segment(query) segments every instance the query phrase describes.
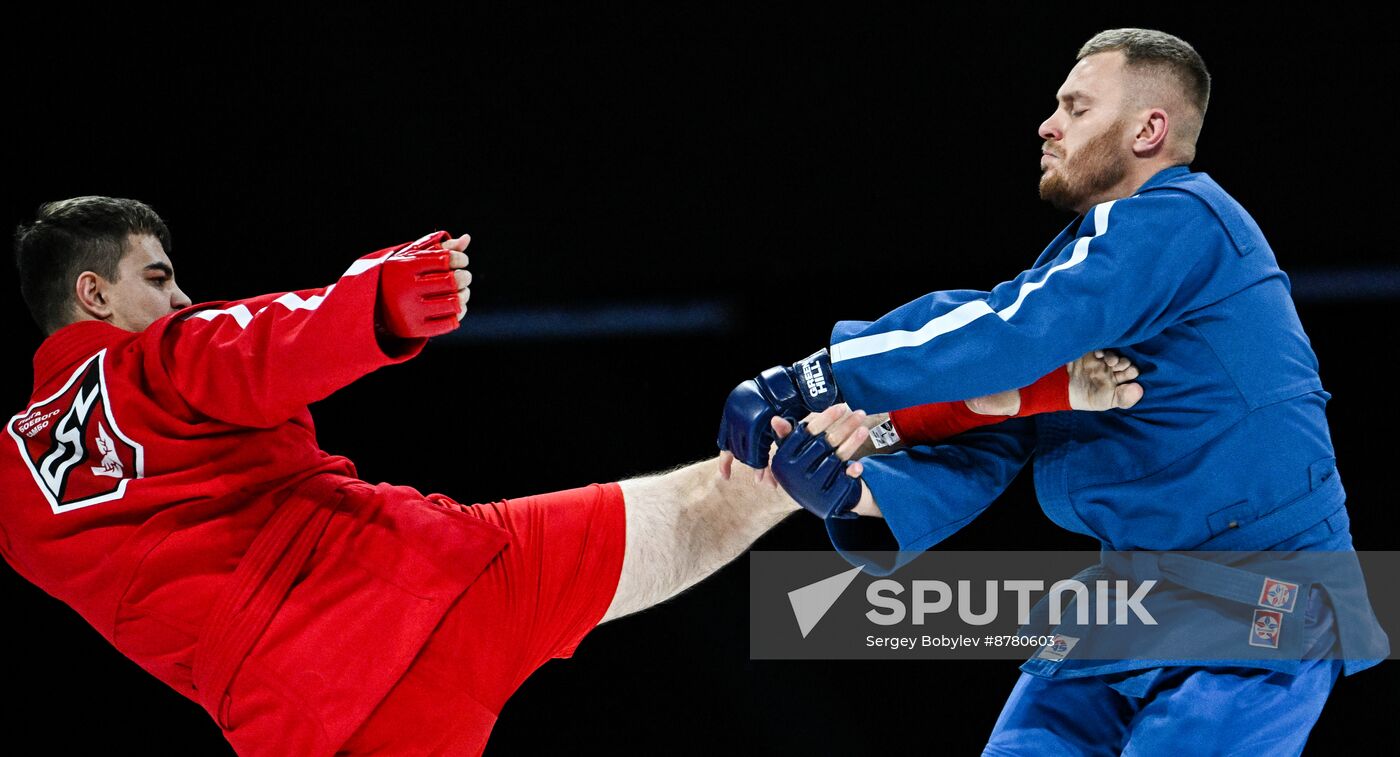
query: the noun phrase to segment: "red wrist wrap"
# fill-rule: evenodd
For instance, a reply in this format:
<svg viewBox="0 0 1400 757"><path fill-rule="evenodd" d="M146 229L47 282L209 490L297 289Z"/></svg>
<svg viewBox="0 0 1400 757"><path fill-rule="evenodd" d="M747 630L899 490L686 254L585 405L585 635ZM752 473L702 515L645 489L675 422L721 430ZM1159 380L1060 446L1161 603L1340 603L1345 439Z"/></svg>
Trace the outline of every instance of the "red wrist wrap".
<svg viewBox="0 0 1400 757"><path fill-rule="evenodd" d="M1052 371L1028 386L1020 389L1020 408L1016 416L984 415L973 412L964 401L933 403L892 411L890 421L901 440L911 443L926 443L939 441L974 428L1002 422L1011 417L1024 417L1041 413L1070 410L1068 388L1069 378L1068 369L1063 367Z"/></svg>
<svg viewBox="0 0 1400 757"><path fill-rule="evenodd" d="M1047 374L1032 384L1020 390L1021 405L1016 417L1023 417L1043 413L1070 410L1069 397L1069 375L1067 367L1060 367Z"/></svg>
<svg viewBox="0 0 1400 757"><path fill-rule="evenodd" d="M913 443L923 443L939 441L970 429L1003 421L1011 416L981 415L969 409L963 400L950 402L932 403L890 412L890 420L901 440Z"/></svg>

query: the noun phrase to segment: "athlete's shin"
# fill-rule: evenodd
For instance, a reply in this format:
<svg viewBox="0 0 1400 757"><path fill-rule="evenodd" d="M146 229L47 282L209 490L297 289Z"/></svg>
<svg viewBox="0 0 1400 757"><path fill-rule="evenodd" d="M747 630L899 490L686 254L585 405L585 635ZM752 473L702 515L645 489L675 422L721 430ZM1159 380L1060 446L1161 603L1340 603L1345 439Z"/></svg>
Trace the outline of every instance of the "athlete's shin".
<svg viewBox="0 0 1400 757"><path fill-rule="evenodd" d="M610 620L661 603L704 578L742 553L755 540L798 507L783 491L748 476L721 477L717 459L710 459L659 474L623 481L627 529L624 561L616 594L604 620Z"/></svg>

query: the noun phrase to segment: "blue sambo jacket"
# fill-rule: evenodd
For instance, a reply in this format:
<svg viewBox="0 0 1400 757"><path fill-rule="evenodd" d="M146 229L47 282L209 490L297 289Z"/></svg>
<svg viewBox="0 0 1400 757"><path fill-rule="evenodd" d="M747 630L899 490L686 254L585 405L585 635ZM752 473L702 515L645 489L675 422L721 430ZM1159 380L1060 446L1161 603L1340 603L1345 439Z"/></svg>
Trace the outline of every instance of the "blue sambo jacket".
<svg viewBox="0 0 1400 757"><path fill-rule="evenodd" d="M865 459L865 478L901 551L922 552L981 514L1032 457L1037 495L1046 515L1061 527L1099 539L1105 550L1352 550L1346 508L1323 407L1330 397L1319 380L1317 361L1290 297L1290 284L1254 219L1208 175L1175 165L1158 172L1130 197L1100 203L1068 225L1044 250L1031 268L989 291L960 290L929 293L873 322L843 321L834 326L830 353L837 386L851 407L877 413L932 402L957 400L1020 387L1096 348L1114 347L1139 365L1146 397L1129 411L1051 413L976 429L945 443ZM1388 649L1368 607L1362 618L1338 620L1344 649ZM1073 664L1036 666L1033 659L1028 672L1070 674ZM828 522L834 545L845 552L843 523ZM1348 659L1348 673L1369 664ZM1115 669L1142 667L1128 660Z"/></svg>

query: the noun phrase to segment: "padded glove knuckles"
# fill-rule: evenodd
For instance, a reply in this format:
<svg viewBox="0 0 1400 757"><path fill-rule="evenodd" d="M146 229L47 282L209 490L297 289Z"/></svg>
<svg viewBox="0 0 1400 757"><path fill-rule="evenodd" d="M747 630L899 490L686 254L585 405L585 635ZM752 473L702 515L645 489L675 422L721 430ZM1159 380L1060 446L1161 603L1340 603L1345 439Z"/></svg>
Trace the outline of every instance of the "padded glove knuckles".
<svg viewBox="0 0 1400 757"><path fill-rule="evenodd" d="M827 350L823 349L790 367L778 366L768 369L755 378L742 383L730 393L723 412L717 442L719 448L734 454L739 461L752 468L762 468L767 465L770 446L775 440L770 423L773 417L781 416L794 423L808 412L820 412L840 401L832 372Z"/></svg>
<svg viewBox="0 0 1400 757"><path fill-rule="evenodd" d="M459 305L455 277L450 265L450 252L440 245L451 236L446 232L437 232L411 243L389 255L381 266L380 293L380 323L387 332L403 338L433 337L457 329Z"/></svg>
<svg viewBox="0 0 1400 757"><path fill-rule="evenodd" d="M772 471L775 479L791 497L806 509L824 519L832 518L849 519L859 517L852 511L860 499L863 490L860 480L846 475L845 470L850 463L837 457L834 448L828 443L824 434L814 436L808 431L806 423L800 423L780 445L773 460Z"/></svg>

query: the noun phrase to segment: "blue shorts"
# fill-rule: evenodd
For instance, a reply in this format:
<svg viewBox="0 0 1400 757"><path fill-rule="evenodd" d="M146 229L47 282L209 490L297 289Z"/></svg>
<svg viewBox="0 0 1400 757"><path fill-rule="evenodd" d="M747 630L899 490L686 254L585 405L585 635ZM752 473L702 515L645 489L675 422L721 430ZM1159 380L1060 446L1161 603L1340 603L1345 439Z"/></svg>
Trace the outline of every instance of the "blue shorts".
<svg viewBox="0 0 1400 757"><path fill-rule="evenodd" d="M1299 755L1341 670L1341 660L1319 660L1296 676L1251 668L1167 668L1144 698L1120 694L1101 676L1051 681L1023 672L996 724L983 755L1101 755L1240 754Z"/></svg>
<svg viewBox="0 0 1400 757"><path fill-rule="evenodd" d="M1308 643L1309 660L1295 675L1248 667L1168 667L1066 679L1048 679L1023 672L996 723L983 755L1140 755L1203 754L1294 755L1302 753L1305 742L1341 672L1344 661L1325 656L1336 642L1330 607L1313 594L1308 614L1322 613L1323 620Z"/></svg>

